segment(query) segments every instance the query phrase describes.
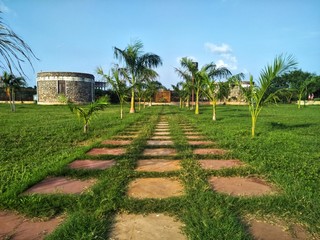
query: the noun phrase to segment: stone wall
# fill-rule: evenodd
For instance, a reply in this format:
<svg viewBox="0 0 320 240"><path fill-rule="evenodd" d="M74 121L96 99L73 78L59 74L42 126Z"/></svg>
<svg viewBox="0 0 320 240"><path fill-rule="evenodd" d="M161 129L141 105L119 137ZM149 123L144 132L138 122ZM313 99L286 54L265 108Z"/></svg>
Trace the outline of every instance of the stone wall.
<svg viewBox="0 0 320 240"><path fill-rule="evenodd" d="M94 101L94 76L90 74L83 73L65 72L42 72L37 74L38 104L60 104L59 98L60 94L66 97L70 101L77 103L88 103Z"/></svg>

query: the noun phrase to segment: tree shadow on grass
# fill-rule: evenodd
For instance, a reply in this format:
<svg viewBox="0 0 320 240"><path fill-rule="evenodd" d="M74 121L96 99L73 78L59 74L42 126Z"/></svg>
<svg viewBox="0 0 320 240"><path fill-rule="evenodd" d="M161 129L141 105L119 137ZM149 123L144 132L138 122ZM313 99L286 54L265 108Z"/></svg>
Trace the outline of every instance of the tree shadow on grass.
<svg viewBox="0 0 320 240"><path fill-rule="evenodd" d="M306 128L311 126L315 124L308 123L300 124L288 125L283 123L277 122L272 122L270 123L272 128L275 129L287 129L287 130L299 128Z"/></svg>

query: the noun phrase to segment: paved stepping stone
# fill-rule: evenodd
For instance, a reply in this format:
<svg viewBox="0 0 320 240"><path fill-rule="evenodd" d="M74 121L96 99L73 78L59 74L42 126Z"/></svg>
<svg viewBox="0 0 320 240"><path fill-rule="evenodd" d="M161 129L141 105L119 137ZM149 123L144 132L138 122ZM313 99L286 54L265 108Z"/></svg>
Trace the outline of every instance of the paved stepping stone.
<svg viewBox="0 0 320 240"><path fill-rule="evenodd" d="M188 239L180 232L183 225L180 221L178 221L171 217L161 214L154 213L145 215L139 214L140 215L123 213L116 215L115 220L115 224L112 230L111 234L110 239L123 240L128 240L126 239L135 240L162 240L166 239L183 240Z"/></svg>
<svg viewBox="0 0 320 240"><path fill-rule="evenodd" d="M114 138L121 139L133 139L138 137L138 134L133 135L127 134L129 135L119 135Z"/></svg>
<svg viewBox="0 0 320 240"><path fill-rule="evenodd" d="M186 135L186 137L188 140L197 139L202 139L205 137L198 135Z"/></svg>
<svg viewBox="0 0 320 240"><path fill-rule="evenodd" d="M198 135L198 136L202 134L198 132L189 131L184 133L186 134L184 135Z"/></svg>
<svg viewBox="0 0 320 240"><path fill-rule="evenodd" d="M171 136L162 136L164 135L160 136L162 135L159 135L151 137L152 140L157 140L161 139L166 140L171 139Z"/></svg>
<svg viewBox="0 0 320 240"><path fill-rule="evenodd" d="M70 168L75 169L98 169L103 170L111 167L116 164L114 160L76 160L74 161L68 165Z"/></svg>
<svg viewBox="0 0 320 240"><path fill-rule="evenodd" d="M290 227L291 231L285 230L287 231L283 230L288 228L285 224L277 223L278 224L263 222L264 221L251 220L249 223L249 230L254 239L269 240L277 240L275 239L284 240L303 240L310 239L306 231L301 227L297 225L294 225Z"/></svg>
<svg viewBox="0 0 320 240"><path fill-rule="evenodd" d="M129 183L128 190L128 196L135 198L141 199L146 198L166 198L170 197L181 196L183 193L183 187L179 181L168 178L139 178Z"/></svg>
<svg viewBox="0 0 320 240"><path fill-rule="evenodd" d="M208 154L215 155L221 155L226 153L227 151L223 149L207 148L202 148L200 149L195 149L193 150L193 154L204 155L210 155Z"/></svg>
<svg viewBox="0 0 320 240"><path fill-rule="evenodd" d="M177 154L176 150L171 148L157 148L153 149L145 149L143 153L144 156L173 156Z"/></svg>
<svg viewBox="0 0 320 240"><path fill-rule="evenodd" d="M138 159L136 171L157 172L174 171L182 169L181 168L180 163L181 162L177 160L157 159L151 159L149 160L139 160Z"/></svg>
<svg viewBox="0 0 320 240"><path fill-rule="evenodd" d="M196 141L190 140L187 142L191 145L195 145L193 146L200 145L210 145L215 143L211 141L202 140L204 141Z"/></svg>
<svg viewBox="0 0 320 240"><path fill-rule="evenodd" d="M271 194L275 193L275 191L264 181L260 179L254 178L231 177L211 177L209 180L210 185L212 186L213 190L235 196L253 196Z"/></svg>
<svg viewBox="0 0 320 240"><path fill-rule="evenodd" d="M173 145L173 141L171 140L148 140L147 143L147 145L156 146L162 146Z"/></svg>
<svg viewBox="0 0 320 240"><path fill-rule="evenodd" d="M0 239L13 239L18 240L18 239L22 240L33 239L43 239L47 235L51 233L63 220L62 218L56 217L52 219L45 221L41 220L29 219L11 212L4 211L0 211Z"/></svg>
<svg viewBox="0 0 320 240"><path fill-rule="evenodd" d="M154 132L154 135L170 135L170 132L166 131L161 131L163 132Z"/></svg>
<svg viewBox="0 0 320 240"><path fill-rule="evenodd" d="M168 132L171 130L168 128L157 128L156 127L155 132Z"/></svg>
<svg viewBox="0 0 320 240"><path fill-rule="evenodd" d="M121 155L126 153L126 149L124 148L94 148L87 152L88 155L96 156L97 155Z"/></svg>
<svg viewBox="0 0 320 240"><path fill-rule="evenodd" d="M63 177L50 177L33 186L24 192L23 194L31 194L35 193L42 194L54 194L59 193L74 194L78 194L82 192L96 183L96 180L92 179L88 180L82 180L70 179Z"/></svg>
<svg viewBox="0 0 320 240"><path fill-rule="evenodd" d="M199 160L199 162L202 168L206 169L210 169L217 170L224 168L229 168L242 166L243 164L241 161L237 160L213 160L209 159L211 160Z"/></svg>
<svg viewBox="0 0 320 240"><path fill-rule="evenodd" d="M102 144L109 145L127 145L131 144L132 140L106 140L102 142Z"/></svg>
<svg viewBox="0 0 320 240"><path fill-rule="evenodd" d="M157 125L156 128L159 129L169 129L169 125Z"/></svg>

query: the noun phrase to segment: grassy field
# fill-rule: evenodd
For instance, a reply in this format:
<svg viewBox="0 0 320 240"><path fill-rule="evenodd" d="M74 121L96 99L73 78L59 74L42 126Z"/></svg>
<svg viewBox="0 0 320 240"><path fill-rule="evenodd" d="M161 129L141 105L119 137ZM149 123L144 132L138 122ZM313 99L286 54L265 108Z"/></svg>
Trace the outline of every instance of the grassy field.
<svg viewBox="0 0 320 240"><path fill-rule="evenodd" d="M0 208L14 210L32 217L50 217L62 214L66 217L65 222L47 239L106 239L115 214L120 211L139 213L158 212L167 212L179 218L185 225L184 231L190 239L251 239L244 221L245 216L252 215L263 218L279 218L292 223L299 223L315 234L320 234L320 177L320 106L308 106L299 110L293 105L268 106L263 109L257 124L257 138L250 139L250 116L246 106L218 106L216 122L211 121L211 106L200 107L200 115L195 115L190 110L167 106L146 108L135 114L128 114L120 121L118 106L111 106L94 119L88 135L83 135L81 122L64 106L17 105L17 113L11 113L8 105L0 105ZM140 158L147 139L151 136L160 116L166 116L169 122L175 146L178 151L178 158L182 160L183 170L166 173L139 173L134 171L136 161ZM178 124L189 123L209 139L214 140L220 147L231 150L227 157L239 159L248 164L245 168L214 171L203 171L197 163L190 147ZM86 158L85 152L93 147L100 146L101 141L134 129L140 130L140 134L128 148L128 154L117 158L118 166L104 171L69 170L66 165L76 159ZM214 192L209 188L207 177L214 176L261 176L279 188L280 194L272 196L245 198L232 197ZM130 180L139 177L157 177L170 176L179 178L183 182L186 192L185 196L159 200L154 199L138 200L128 198L125 193ZM19 194L47 176L69 176L81 179L98 178L98 182L88 193L76 196L63 194L22 196Z"/></svg>

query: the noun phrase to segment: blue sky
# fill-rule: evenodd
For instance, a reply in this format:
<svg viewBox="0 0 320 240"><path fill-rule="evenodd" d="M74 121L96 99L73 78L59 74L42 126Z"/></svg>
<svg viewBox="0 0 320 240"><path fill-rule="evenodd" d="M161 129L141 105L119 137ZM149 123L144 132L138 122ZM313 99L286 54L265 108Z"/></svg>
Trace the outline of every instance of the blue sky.
<svg viewBox="0 0 320 240"><path fill-rule="evenodd" d="M282 53L293 54L298 62L300 69L320 75L320 0L180 0L26 0L0 0L0 7L3 19L17 34L29 44L40 61L33 60L34 71L28 65L23 66L28 78L29 87L36 85L36 73L42 71L66 71L90 73L96 75L96 81L101 78L94 73L97 67L102 66L107 73L113 63L117 62L113 54L113 46L123 49L131 42L135 40L141 40L144 45L144 51L158 54L163 59L163 65L157 69L160 76L160 80L167 88L181 80L174 71L174 67L179 67L179 59L186 56L191 57L201 66L207 63L213 62L220 66L226 66L235 74L241 72L252 75L257 78L262 68L273 60L275 56Z"/></svg>

